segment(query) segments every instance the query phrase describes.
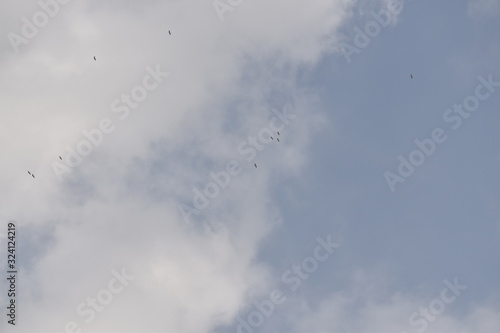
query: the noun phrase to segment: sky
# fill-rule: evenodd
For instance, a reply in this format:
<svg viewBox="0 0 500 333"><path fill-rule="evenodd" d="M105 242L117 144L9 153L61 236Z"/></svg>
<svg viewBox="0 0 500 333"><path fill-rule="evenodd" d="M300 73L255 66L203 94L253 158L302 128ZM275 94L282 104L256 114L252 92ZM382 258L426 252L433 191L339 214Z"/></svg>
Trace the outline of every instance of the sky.
<svg viewBox="0 0 500 333"><path fill-rule="evenodd" d="M498 123L500 119L500 2L496 0L431 1L427 0L44 0L0 1L0 189L0 299L1 309L0 332L45 333L306 333L498 333L500 329L500 205L500 156Z"/></svg>

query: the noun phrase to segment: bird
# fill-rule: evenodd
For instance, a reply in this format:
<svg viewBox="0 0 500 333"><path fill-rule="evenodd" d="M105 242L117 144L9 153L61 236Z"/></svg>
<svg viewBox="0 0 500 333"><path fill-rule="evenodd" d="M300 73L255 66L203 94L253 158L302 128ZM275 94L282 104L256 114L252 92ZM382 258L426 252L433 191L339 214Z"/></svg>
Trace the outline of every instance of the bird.
<svg viewBox="0 0 500 333"><path fill-rule="evenodd" d="M31 175L31 173L32 172L28 171L28 174Z"/></svg>
<svg viewBox="0 0 500 333"><path fill-rule="evenodd" d="M59 156L59 159L62 160L62 158L63 157Z"/></svg>
<svg viewBox="0 0 500 333"><path fill-rule="evenodd" d="M35 177L35 175L33 174L31 174L34 179Z"/></svg>
<svg viewBox="0 0 500 333"><path fill-rule="evenodd" d="M413 75L411 74L410 73L410 78L413 79Z"/></svg>
<svg viewBox="0 0 500 333"><path fill-rule="evenodd" d="M280 135L280 132L278 130L277 134Z"/></svg>
<svg viewBox="0 0 500 333"><path fill-rule="evenodd" d="M254 164L255 168L257 168L257 164L255 162Z"/></svg>
<svg viewBox="0 0 500 333"><path fill-rule="evenodd" d="M280 142L279 138L277 138L277 141Z"/></svg>
<svg viewBox="0 0 500 333"><path fill-rule="evenodd" d="M274 140L272 136L270 137L273 141Z"/></svg>
<svg viewBox="0 0 500 333"><path fill-rule="evenodd" d="M96 57L95 56L93 57L96 62Z"/></svg>
<svg viewBox="0 0 500 333"><path fill-rule="evenodd" d="M168 31L169 35L171 35L171 31L170 30Z"/></svg>

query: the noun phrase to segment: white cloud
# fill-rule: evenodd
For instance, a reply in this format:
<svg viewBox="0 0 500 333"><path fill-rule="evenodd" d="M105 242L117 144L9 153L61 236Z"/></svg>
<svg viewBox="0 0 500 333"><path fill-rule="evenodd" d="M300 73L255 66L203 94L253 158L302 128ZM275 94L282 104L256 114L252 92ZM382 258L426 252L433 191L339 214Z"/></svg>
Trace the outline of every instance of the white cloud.
<svg viewBox="0 0 500 333"><path fill-rule="evenodd" d="M333 331L344 332L375 333L392 332L463 333L472 333L476 332L487 333L499 332L500 326L500 309L497 302L492 299L489 303L481 305L473 304L468 307L458 303L466 301L458 296L454 302L447 304L442 312L424 325L420 322L415 324L416 320L422 320L425 316L419 315L414 317L414 325L410 323L409 316L423 308L429 308L432 301L437 298L441 297L441 291L447 285L442 283L436 287L436 293L425 296L421 293L405 293L390 291L387 280L382 279L380 273L357 272L353 277L351 286L340 292L330 294L318 304L312 304L302 301L290 313L289 317L296 332L324 333ZM467 309L464 314L457 310L458 307ZM450 278L450 283L455 280Z"/></svg>
<svg viewBox="0 0 500 333"><path fill-rule="evenodd" d="M3 101L1 141L1 155L10 157L1 166L0 180L4 189L0 195L6 215L18 221L21 234L36 225L55 229L49 246L18 243L26 255L38 258L31 266L21 260L21 282L19 330L29 332L63 331L67 322L74 321L88 332L205 332L222 323L229 323L245 303L247 293L263 291L270 280L266 268L254 260L259 242L270 233L280 217L270 204L271 181L276 174L283 176L296 174L307 161L305 156L310 138L319 127L323 116L314 93L297 87L294 74L302 65L313 66L330 47L324 41L333 40L350 4L346 1L261 1L246 1L222 24L208 1L129 2L130 8L120 2L71 2L17 54L2 45L0 96ZM232 159L241 159L243 170L202 214L217 223L186 225L176 207L183 200L192 200L191 188L210 181L209 173ZM259 154L259 168L255 169L237 153L237 144L269 122L271 108L280 108L287 104L299 117L287 130L279 148L269 146ZM60 183L51 169L51 163L84 138L81 130L95 128L103 116L112 119L117 128ZM76 306L106 286L113 270L124 267L137 277L92 323L86 324L75 312ZM172 74L122 121L110 109L111 102L141 82L146 67L157 65ZM7 7L1 17L30 16L37 7L19 9ZM20 21L9 20L7 31L20 31ZM28 176L28 169L36 174L36 180Z"/></svg>

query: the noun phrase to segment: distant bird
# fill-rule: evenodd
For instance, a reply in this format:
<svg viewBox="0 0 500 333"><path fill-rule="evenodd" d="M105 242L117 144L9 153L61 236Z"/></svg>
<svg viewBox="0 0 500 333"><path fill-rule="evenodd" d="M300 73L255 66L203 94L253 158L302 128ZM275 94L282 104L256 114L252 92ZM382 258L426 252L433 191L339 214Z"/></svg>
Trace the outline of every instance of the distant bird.
<svg viewBox="0 0 500 333"><path fill-rule="evenodd" d="M169 35L171 35L171 31L170 30L168 31Z"/></svg>
<svg viewBox="0 0 500 333"><path fill-rule="evenodd" d="M273 141L274 140L272 136L270 137Z"/></svg>
<svg viewBox="0 0 500 333"><path fill-rule="evenodd" d="M34 179L35 177L35 175L33 174L31 174Z"/></svg>
<svg viewBox="0 0 500 333"><path fill-rule="evenodd" d="M62 158L63 157L59 156L59 159L62 160Z"/></svg>
<svg viewBox="0 0 500 333"><path fill-rule="evenodd" d="M96 62L96 57L95 56L93 57Z"/></svg>
<svg viewBox="0 0 500 333"><path fill-rule="evenodd" d="M278 130L277 134L280 135L280 132Z"/></svg>
<svg viewBox="0 0 500 333"><path fill-rule="evenodd" d="M257 167L256 163L255 162L254 165L256 169Z"/></svg>
<svg viewBox="0 0 500 333"><path fill-rule="evenodd" d="M277 141L280 142L279 138L277 138Z"/></svg>
<svg viewBox="0 0 500 333"><path fill-rule="evenodd" d="M31 175L31 173L32 172L28 171L28 174Z"/></svg>
<svg viewBox="0 0 500 333"><path fill-rule="evenodd" d="M413 75L411 74L410 73L410 78L413 79Z"/></svg>

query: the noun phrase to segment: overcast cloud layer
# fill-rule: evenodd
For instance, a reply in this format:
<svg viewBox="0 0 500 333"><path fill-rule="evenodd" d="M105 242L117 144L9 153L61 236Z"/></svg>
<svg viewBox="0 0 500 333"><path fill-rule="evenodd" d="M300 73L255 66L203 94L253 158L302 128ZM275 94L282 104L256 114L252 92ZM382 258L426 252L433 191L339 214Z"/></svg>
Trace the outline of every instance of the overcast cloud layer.
<svg viewBox="0 0 500 333"><path fill-rule="evenodd" d="M498 127L500 107L500 5L494 0L425 1L369 0L222 0L218 1L138 0L0 1L0 155L0 268L0 332L47 332L286 333L500 333L500 208L500 156ZM16 225L16 324L9 323L8 238L8 223Z"/></svg>

